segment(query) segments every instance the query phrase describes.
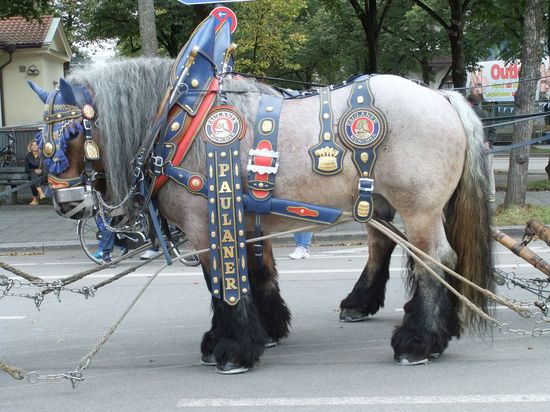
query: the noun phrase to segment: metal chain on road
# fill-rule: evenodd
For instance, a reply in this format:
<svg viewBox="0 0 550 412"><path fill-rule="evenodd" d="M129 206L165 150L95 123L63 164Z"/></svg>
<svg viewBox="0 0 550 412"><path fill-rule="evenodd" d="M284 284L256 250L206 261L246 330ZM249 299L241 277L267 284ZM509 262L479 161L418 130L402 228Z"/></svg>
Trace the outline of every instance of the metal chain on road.
<svg viewBox="0 0 550 412"><path fill-rule="evenodd" d="M477 285L447 267L399 236L382 224L376 219L372 219L367 223L385 235L403 248L408 254L440 283L443 285L461 301L464 305L490 324L492 326L499 329L504 334L511 333L515 333L519 335L530 335L533 337L539 337L545 334L550 334L550 328L536 328L530 331L510 328L509 324L500 322L483 311L455 289L431 268L428 265L422 258L426 259L442 269L450 275L472 287L490 299L503 305L513 310L521 316L527 318L532 318L536 324L550 323L550 319L541 312L534 313L527 309L515 304L510 300L497 295L492 292Z"/></svg>
<svg viewBox="0 0 550 412"><path fill-rule="evenodd" d="M82 372L91 364L91 360L103 346L148 287L161 271L169 265L165 264L150 278L118 320L115 323L93 348L82 358L78 366L74 371L58 374L51 374L41 375L34 371L28 372L22 369L5 364L0 362L0 370L4 370L16 379L21 380L25 378L31 383L35 383L41 380L52 380L67 379L71 381L73 389L77 388L78 383L84 380ZM315 224L296 229L246 240L246 244L261 240L265 240L302 231L310 231L319 227ZM183 254L172 260L179 261L191 256L209 252L209 248L193 251ZM343 219L338 222L329 226L351 221L350 214L345 213ZM152 258L142 264L146 264L163 255L159 252ZM106 281L101 283L107 284ZM106 267L110 265L102 265Z"/></svg>
<svg viewBox="0 0 550 412"><path fill-rule="evenodd" d="M508 299L511 301L522 306L535 306L544 312L545 315L548 315L548 305L550 302L550 278L543 279L539 278L532 279L519 277L513 272L505 272L497 268L493 268L493 272L496 278L497 283L501 286L505 286L511 290L517 287L527 291L535 295L538 299L538 301L518 301L514 299Z"/></svg>
<svg viewBox="0 0 550 412"><path fill-rule="evenodd" d="M26 279L40 279L30 283L25 283L15 279L10 279L3 276L0 280L0 298L8 296L32 299L39 311L45 296L53 291L59 301L61 301L60 296L61 291L66 291L81 294L86 298L93 296L98 287L94 286L90 287L86 286L79 288L67 288L67 286L90 275L101 271L133 257L149 248L152 242L149 242L111 262L103 264L91 269L83 271L69 277L51 282L47 282L41 279L25 273L11 266L1 262L3 268L13 273ZM126 270L114 276L110 282L101 282L106 284L119 279L128 274L133 272L151 261L145 261L133 266ZM40 288L39 292L33 294L23 293L15 293L11 290L21 288L21 287Z"/></svg>

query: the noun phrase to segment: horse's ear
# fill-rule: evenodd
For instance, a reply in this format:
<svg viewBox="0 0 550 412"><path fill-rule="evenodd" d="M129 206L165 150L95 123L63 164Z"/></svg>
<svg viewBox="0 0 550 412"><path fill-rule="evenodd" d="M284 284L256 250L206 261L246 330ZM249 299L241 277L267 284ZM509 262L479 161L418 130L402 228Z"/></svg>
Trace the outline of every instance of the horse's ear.
<svg viewBox="0 0 550 412"><path fill-rule="evenodd" d="M44 103L46 103L49 95L49 92L43 89L30 80L27 80L28 84Z"/></svg>
<svg viewBox="0 0 550 412"><path fill-rule="evenodd" d="M72 86L62 78L60 78L60 83L59 89L62 96L65 104L77 106L76 98L73 91Z"/></svg>

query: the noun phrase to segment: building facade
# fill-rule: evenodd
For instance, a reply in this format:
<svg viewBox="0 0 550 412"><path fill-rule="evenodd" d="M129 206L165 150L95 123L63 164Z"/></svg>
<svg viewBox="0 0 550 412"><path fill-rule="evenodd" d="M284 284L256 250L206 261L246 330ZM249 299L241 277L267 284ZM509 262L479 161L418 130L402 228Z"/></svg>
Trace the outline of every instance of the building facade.
<svg viewBox="0 0 550 412"><path fill-rule="evenodd" d="M72 55L69 44L63 30L60 18L49 16L43 16L40 21L28 21L20 17L16 17L0 21L0 126L7 126L19 125L31 123L41 119L43 111L43 105L28 85L26 81L31 80L43 88L50 90L55 88L67 67Z"/></svg>

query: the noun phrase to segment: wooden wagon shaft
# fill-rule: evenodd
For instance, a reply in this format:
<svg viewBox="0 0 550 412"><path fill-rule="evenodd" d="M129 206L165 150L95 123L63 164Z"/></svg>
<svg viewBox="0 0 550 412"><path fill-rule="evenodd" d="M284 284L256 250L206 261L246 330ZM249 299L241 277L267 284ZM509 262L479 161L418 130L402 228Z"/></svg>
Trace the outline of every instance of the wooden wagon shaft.
<svg viewBox="0 0 550 412"><path fill-rule="evenodd" d="M550 264L523 244L517 241L509 236L494 228L492 230L492 235L495 240L532 265L546 275L550 277Z"/></svg>
<svg viewBox="0 0 550 412"><path fill-rule="evenodd" d="M531 236L535 236L546 243L546 244L550 246L550 229L543 224L537 221L533 220L528 220L525 231L526 235Z"/></svg>

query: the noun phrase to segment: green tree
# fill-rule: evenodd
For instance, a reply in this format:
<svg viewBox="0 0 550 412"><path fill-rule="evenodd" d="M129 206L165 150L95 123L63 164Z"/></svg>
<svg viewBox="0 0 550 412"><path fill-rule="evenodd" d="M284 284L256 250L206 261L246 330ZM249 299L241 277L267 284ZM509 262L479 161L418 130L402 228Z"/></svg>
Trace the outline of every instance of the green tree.
<svg viewBox="0 0 550 412"><path fill-rule="evenodd" d="M532 81L521 81L525 79L531 79L540 77L539 69L543 52L543 46L545 42L542 16L544 11L543 0L526 0L525 5L523 39L523 45L521 57L522 65L519 77L520 81L515 99L515 113L519 115L533 113L535 109L535 98L537 83ZM516 205L524 205L526 199L527 181L529 157L529 146L512 149L509 162L508 187L504 202L505 207ZM511 143L522 143L532 138L532 120L515 124Z"/></svg>
<svg viewBox="0 0 550 412"><path fill-rule="evenodd" d="M16 16L20 16L31 19L36 19L45 14L50 9L50 0L3 0L0 3L0 19L2 19Z"/></svg>
<svg viewBox="0 0 550 412"><path fill-rule="evenodd" d="M442 0L411 0L415 5L430 15L434 21L446 31L449 40L452 63L451 71L453 82L455 87L463 87L466 83L466 68L464 50L464 28L469 12L470 0L448 0L448 5L444 6Z"/></svg>
<svg viewBox="0 0 550 412"><path fill-rule="evenodd" d="M434 80L433 63L435 59L448 56L450 54L446 33L439 25L434 25L432 19L423 11L407 2L401 2L393 5L385 20L384 25L381 29L380 44L380 71L406 76L411 72L421 72L423 81L427 84Z"/></svg>
<svg viewBox="0 0 550 412"><path fill-rule="evenodd" d="M306 0L258 0L254 2L235 5L239 21L239 26L235 36L235 41L238 45L236 63L237 69L259 75L265 75L277 72L282 75L297 72L302 68L299 62L288 58L294 55L305 43L307 38L302 26L297 24L298 19L305 10L307 4Z"/></svg>
<svg viewBox="0 0 550 412"><path fill-rule="evenodd" d="M81 14L85 29L83 36L89 41L96 41L116 39L119 52L123 55L136 55L141 49L138 13L138 0L85 0L83 5ZM197 24L208 14L212 7L207 5L190 7L185 6L175 0L155 0L155 9L157 29L157 37L161 53L175 58L179 51L188 39Z"/></svg>

